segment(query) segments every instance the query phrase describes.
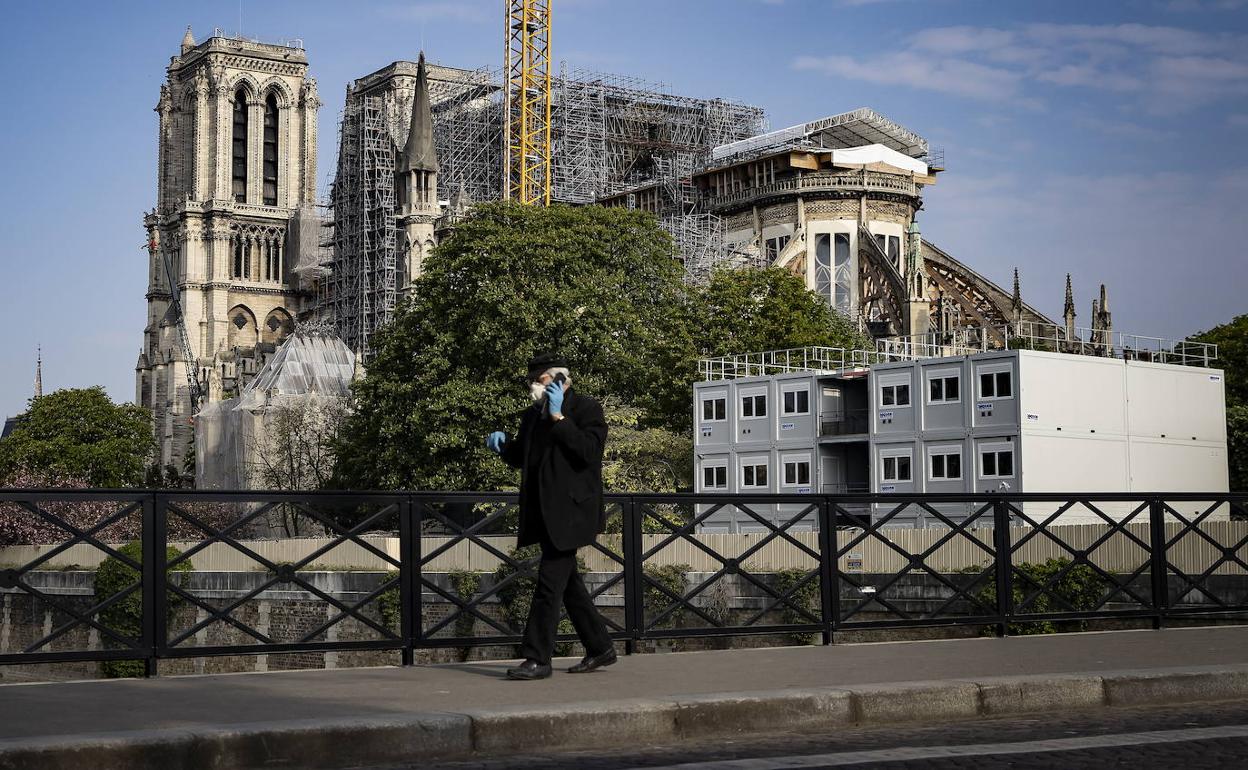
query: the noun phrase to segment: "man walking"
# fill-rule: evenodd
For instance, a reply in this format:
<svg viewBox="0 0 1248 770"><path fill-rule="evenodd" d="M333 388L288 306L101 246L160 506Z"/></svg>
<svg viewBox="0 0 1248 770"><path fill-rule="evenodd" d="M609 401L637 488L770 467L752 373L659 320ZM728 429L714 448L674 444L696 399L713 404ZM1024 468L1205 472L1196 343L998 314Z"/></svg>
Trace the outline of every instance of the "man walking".
<svg viewBox="0 0 1248 770"><path fill-rule="evenodd" d="M567 364L555 355L541 354L530 360L527 377L534 404L523 415L517 435L512 439L500 430L489 434L486 444L508 464L521 470L519 545L541 544L541 560L534 595L521 644L522 664L507 671L508 678L528 680L550 677L561 599L587 653L581 662L567 669L571 673L583 673L616 663L617 657L605 624L595 608L577 568L576 550L593 542L606 525L602 493L602 456L608 430L601 405L594 398L573 392Z"/></svg>

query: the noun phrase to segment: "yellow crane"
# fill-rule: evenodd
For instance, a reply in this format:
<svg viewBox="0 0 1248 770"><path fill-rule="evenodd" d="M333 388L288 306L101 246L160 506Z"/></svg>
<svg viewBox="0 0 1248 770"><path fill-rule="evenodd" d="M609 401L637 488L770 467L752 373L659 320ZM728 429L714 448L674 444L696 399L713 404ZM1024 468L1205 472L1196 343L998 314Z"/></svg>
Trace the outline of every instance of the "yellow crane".
<svg viewBox="0 0 1248 770"><path fill-rule="evenodd" d="M507 24L505 112L506 118L503 197L527 204L549 205L551 193L551 0L504 0L507 13Z"/></svg>

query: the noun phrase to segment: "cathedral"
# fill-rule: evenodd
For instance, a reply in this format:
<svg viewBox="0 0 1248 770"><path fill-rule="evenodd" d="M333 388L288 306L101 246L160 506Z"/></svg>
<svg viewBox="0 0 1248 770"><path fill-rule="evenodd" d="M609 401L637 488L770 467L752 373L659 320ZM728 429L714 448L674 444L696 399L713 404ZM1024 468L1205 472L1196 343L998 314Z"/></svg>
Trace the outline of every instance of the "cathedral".
<svg viewBox="0 0 1248 770"><path fill-rule="evenodd" d="M300 279L297 229L314 214L317 147L317 112L321 104L303 49L216 36L197 44L189 27L177 55L172 57L158 101L159 128L156 207L143 217L148 236L147 322L136 368L136 402L152 410L160 464L179 466L192 442L194 413L200 404L232 397L292 330L310 295Z"/></svg>
<svg viewBox="0 0 1248 770"><path fill-rule="evenodd" d="M329 324L359 366L367 362L373 333L387 323L431 251L475 201L501 198L504 102L498 74L402 60L349 83L339 129L337 165L325 215L318 213L316 196L317 110L321 105L303 48L215 35L197 44L189 27L160 92L156 207L143 217L148 236L147 323L136 368L136 402L152 410L160 464L180 467L193 446L194 418L206 405L238 398L302 320ZM552 201L650 210L673 237L673 257L684 263L688 281L702 281L715 267L745 265L788 269L875 339L881 352L912 358L1018 345L1113 356L1114 340L1104 285L1092 309L1091 330L1078 330L1068 276L1063 318L1056 322L1022 300L1017 270L1009 292L920 236L922 196L943 170L943 158L921 136L866 108L764 133L762 108L715 99L693 99L616 76L579 73L553 78Z"/></svg>

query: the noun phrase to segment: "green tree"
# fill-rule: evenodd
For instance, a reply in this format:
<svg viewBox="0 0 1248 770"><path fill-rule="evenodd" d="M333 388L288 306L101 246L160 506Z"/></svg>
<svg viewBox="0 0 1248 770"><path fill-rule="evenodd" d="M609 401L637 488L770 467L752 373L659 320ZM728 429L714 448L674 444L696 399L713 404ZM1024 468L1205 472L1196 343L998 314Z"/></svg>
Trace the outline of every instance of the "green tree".
<svg viewBox="0 0 1248 770"><path fill-rule="evenodd" d="M1224 370L1226 395L1228 403L1248 404L1248 313L1236 317L1229 322L1191 336L1189 340L1216 344L1218 348L1218 357L1211 363L1212 367Z"/></svg>
<svg viewBox="0 0 1248 770"><path fill-rule="evenodd" d="M146 463L154 448L150 411L134 404L114 404L101 386L82 389L63 389L32 400L18 427L0 443L0 478L26 471L38 474L54 485L65 479L80 479L95 487L121 487L141 485L144 480Z"/></svg>
<svg viewBox="0 0 1248 770"><path fill-rule="evenodd" d="M851 319L831 308L825 300L807 289L804 281L797 275L779 268L723 270L715 271L707 285L696 292L693 317L697 326L695 337L701 356L713 356L815 346L874 350L874 343L858 329Z"/></svg>
<svg viewBox="0 0 1248 770"><path fill-rule="evenodd" d="M1189 340L1217 344L1219 356L1209 365L1223 370L1225 382L1228 440L1229 486L1231 491L1248 491L1248 313L1236 317L1229 322L1191 336Z"/></svg>
<svg viewBox="0 0 1248 770"><path fill-rule="evenodd" d="M687 400L674 415L674 399L663 395L681 386L692 352L686 319L687 305L679 264L671 259L670 238L649 214L617 208L552 206L530 207L502 202L481 204L431 256L408 301L398 309L392 322L375 337L376 354L355 390L357 409L346 421L339 447L334 485L358 488L494 489L514 484L514 474L484 447L484 435L495 428L513 430L529 400L521 379L528 359L538 351L555 349L569 360L576 389L600 396L610 394L643 410L655 422L689 417Z"/></svg>

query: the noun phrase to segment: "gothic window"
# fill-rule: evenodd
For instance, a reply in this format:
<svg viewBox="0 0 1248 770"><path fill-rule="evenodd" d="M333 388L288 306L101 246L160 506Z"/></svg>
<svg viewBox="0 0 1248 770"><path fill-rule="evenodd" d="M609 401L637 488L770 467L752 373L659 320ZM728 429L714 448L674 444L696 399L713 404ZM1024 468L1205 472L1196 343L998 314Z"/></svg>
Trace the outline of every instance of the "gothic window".
<svg viewBox="0 0 1248 770"><path fill-rule="evenodd" d="M835 309L846 313L850 312L851 306L852 275L850 253L850 239L848 233L835 233L834 275L835 279Z"/></svg>
<svg viewBox="0 0 1248 770"><path fill-rule="evenodd" d="M273 206L277 205L278 145L278 109L275 96L271 93L265 101L264 110L263 141L263 204Z"/></svg>
<svg viewBox="0 0 1248 770"><path fill-rule="evenodd" d="M235 93L233 108L232 141L232 194L236 202L245 202L247 190L247 159L248 111L246 92L241 89Z"/></svg>
<svg viewBox="0 0 1248 770"><path fill-rule="evenodd" d="M815 268L815 290L819 296L830 299L832 284L830 234L819 234L816 239Z"/></svg>
<svg viewBox="0 0 1248 770"><path fill-rule="evenodd" d="M888 244L887 254L894 267L901 271L900 244L900 238L897 236L888 236L887 242Z"/></svg>
<svg viewBox="0 0 1248 770"><path fill-rule="evenodd" d="M233 249L231 278L243 278L246 276L245 265L245 244L241 236L236 235L233 239Z"/></svg>

